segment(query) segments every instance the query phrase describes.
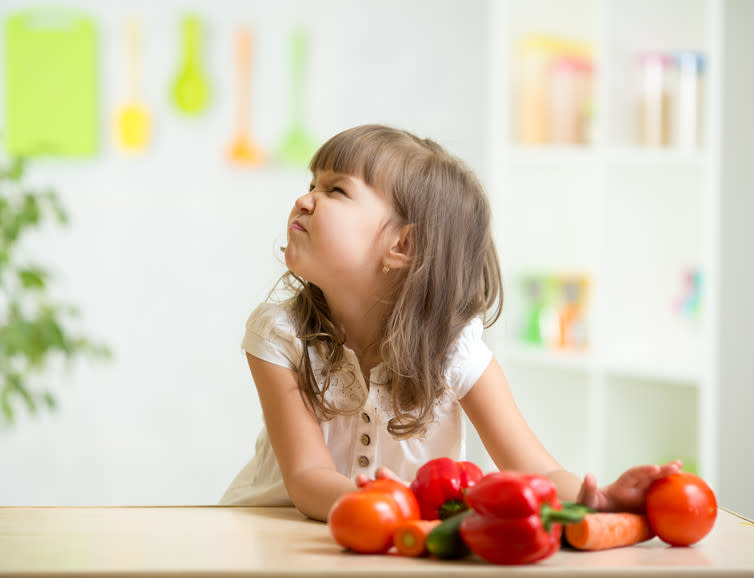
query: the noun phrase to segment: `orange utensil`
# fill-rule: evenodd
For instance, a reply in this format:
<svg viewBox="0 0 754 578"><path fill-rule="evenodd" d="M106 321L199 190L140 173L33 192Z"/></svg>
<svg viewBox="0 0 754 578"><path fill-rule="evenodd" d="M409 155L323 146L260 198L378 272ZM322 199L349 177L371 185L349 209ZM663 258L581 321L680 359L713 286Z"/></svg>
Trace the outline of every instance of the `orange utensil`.
<svg viewBox="0 0 754 578"><path fill-rule="evenodd" d="M264 162L265 156L262 150L254 141L249 128L250 124L251 92L250 84L251 70L251 34L246 26L238 30L236 41L237 79L237 108L235 136L231 142L228 151L229 160L233 163L247 165L258 165Z"/></svg>

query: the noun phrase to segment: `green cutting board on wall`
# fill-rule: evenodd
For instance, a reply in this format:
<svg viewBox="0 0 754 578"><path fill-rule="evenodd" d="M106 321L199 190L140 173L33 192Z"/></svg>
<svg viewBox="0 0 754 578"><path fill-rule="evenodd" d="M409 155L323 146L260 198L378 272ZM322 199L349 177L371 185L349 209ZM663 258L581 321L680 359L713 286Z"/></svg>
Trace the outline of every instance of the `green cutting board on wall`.
<svg viewBox="0 0 754 578"><path fill-rule="evenodd" d="M92 21L80 12L62 8L32 9L7 17L4 26L5 77L4 81L6 106L4 127L0 128L5 134L6 145L9 152L23 156L86 156L95 153L98 147L97 48L95 27Z"/></svg>

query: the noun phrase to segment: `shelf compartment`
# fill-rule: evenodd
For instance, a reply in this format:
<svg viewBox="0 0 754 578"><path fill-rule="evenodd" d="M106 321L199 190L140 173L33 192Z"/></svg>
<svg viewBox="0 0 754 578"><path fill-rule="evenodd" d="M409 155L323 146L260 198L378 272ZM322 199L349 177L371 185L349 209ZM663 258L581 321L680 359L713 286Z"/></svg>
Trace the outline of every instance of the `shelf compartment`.
<svg viewBox="0 0 754 578"><path fill-rule="evenodd" d="M679 51L691 51L709 54L708 29L709 15L709 3L704 0L635 0L631 2L620 0L607 0L607 19L603 33L606 93L605 97L606 111L607 142L616 145L629 145L638 142L639 82L638 62L641 54L651 52L673 53Z"/></svg>
<svg viewBox="0 0 754 578"><path fill-rule="evenodd" d="M603 479L604 483L609 483L628 468L642 464L659 463L678 458L684 460L684 469L688 471L695 469L697 457L697 431L698 393L697 389L657 381L616 377L605 381L605 408L609 408L610 418L605 420Z"/></svg>
<svg viewBox="0 0 754 578"><path fill-rule="evenodd" d="M511 362L506 364L505 371L517 404L528 424L547 449L565 468L578 473L585 473L592 468L591 457L585 449L589 447L589 421L586 417L589 399L589 381L587 376L579 372L560 371L554 372L549 369Z"/></svg>
<svg viewBox="0 0 754 578"><path fill-rule="evenodd" d="M691 170L698 170L703 168L708 161L708 152L704 149L681 149L666 147L612 146L611 146L600 150L597 154L611 168L629 168L646 169L681 168Z"/></svg>
<svg viewBox="0 0 754 578"><path fill-rule="evenodd" d="M504 50L509 59L507 65L512 74L509 99L510 132L509 136L512 141L530 143L559 142L572 142L585 143L591 141L591 104L594 100L593 62L596 4L594 0L575 0L565 3L554 0L536 0L528 2L511 2L507 4L506 28L503 32L508 43Z"/></svg>
<svg viewBox="0 0 754 578"><path fill-rule="evenodd" d="M700 388L702 381L701 371L697 360L681 367L668 364L658 363L651 365L639 365L633 360L622 359L617 357L603 361L602 370L608 378L644 380L660 382L681 387L694 388Z"/></svg>
<svg viewBox="0 0 754 578"><path fill-rule="evenodd" d="M504 276L516 275L521 271L592 271L597 261L597 251L593 241L599 230L599 169L581 164L562 163L539 170L515 170L510 166L504 175L504 181L493 199L494 211L493 224L498 252L502 263Z"/></svg>
<svg viewBox="0 0 754 578"><path fill-rule="evenodd" d="M515 342L505 343L502 358L506 363L534 366L544 369L583 373L595 370L595 358L587 351L581 351L562 349L557 349L549 347L528 345Z"/></svg>
<svg viewBox="0 0 754 578"><path fill-rule="evenodd" d="M611 172L605 196L604 254L609 256L603 266L600 344L603 358L616 367L657 368L660 374L695 377L701 357L701 318L704 314L705 279L701 267L701 217L699 201L704 180L702 171L680 166L676 169L648 167L638 170L629 167ZM696 304L690 308L688 284L701 274L701 295L695 294Z"/></svg>

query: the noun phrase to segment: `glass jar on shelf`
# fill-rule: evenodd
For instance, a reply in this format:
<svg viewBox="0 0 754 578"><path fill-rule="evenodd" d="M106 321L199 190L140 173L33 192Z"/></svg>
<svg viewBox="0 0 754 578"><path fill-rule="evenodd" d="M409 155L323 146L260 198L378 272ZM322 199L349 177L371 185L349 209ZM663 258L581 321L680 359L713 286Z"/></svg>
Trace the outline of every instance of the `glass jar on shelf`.
<svg viewBox="0 0 754 578"><path fill-rule="evenodd" d="M640 78L638 116L638 141L640 145L653 147L670 145L671 136L670 123L670 70L671 60L666 54L658 52L648 52L639 56Z"/></svg>
<svg viewBox="0 0 754 578"><path fill-rule="evenodd" d="M587 142L589 133L588 123L591 117L591 95L592 47L587 43L545 34L532 34L523 38L519 44L517 54L518 78L515 102L516 132L515 139L518 143L530 145L557 144L582 144Z"/></svg>
<svg viewBox="0 0 754 578"><path fill-rule="evenodd" d="M701 147L703 143L703 77L705 65L704 55L698 52L688 51L673 53L675 96L673 120L674 145L686 149L691 149Z"/></svg>
<svg viewBox="0 0 754 578"><path fill-rule="evenodd" d="M550 128L550 142L555 144L574 145L586 144L591 140L590 135L592 80L592 63L590 59L574 55L560 55L552 61L550 76L551 81Z"/></svg>

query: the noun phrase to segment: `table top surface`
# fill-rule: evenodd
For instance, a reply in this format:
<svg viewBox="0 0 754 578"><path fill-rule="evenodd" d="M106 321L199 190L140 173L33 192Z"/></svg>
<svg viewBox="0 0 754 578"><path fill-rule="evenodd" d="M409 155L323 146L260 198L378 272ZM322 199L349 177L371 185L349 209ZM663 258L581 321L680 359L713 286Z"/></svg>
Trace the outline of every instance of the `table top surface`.
<svg viewBox="0 0 754 578"><path fill-rule="evenodd" d="M0 575L52 576L66 574L97 576L202 575L273 576L280 578L290 576L488 576L497 575L516 576L611 575L624 576L649 575L708 576L724 574L754 575L754 523L721 509L712 532L695 546L685 548L669 547L657 538L635 546L595 552L563 550L538 564L510 567L494 566L472 556L460 561L444 561L426 558L408 558L395 555L362 555L346 552L333 541L326 524L307 519L294 508L201 507L0 507Z"/></svg>

